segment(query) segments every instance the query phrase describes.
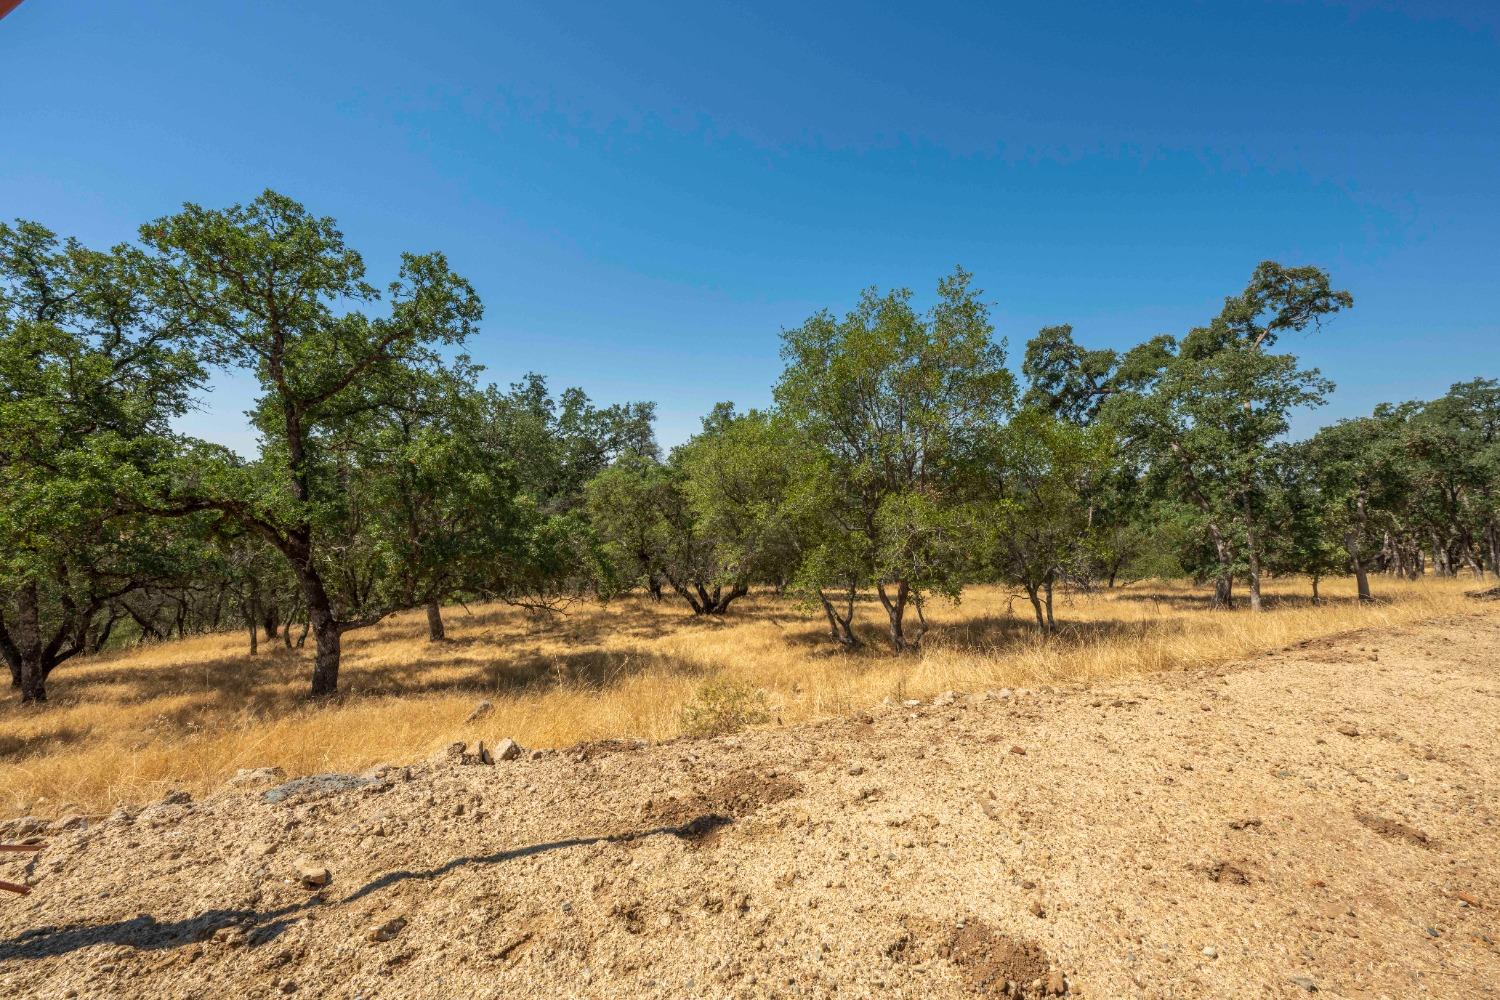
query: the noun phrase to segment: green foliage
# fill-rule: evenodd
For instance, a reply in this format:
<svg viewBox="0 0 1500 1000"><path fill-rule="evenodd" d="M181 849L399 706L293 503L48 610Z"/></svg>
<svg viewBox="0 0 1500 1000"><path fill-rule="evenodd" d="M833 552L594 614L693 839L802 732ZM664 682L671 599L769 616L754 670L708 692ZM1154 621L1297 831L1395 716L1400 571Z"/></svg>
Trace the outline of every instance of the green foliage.
<svg viewBox="0 0 1500 1000"><path fill-rule="evenodd" d="M1114 463L1115 443L1106 426L1089 427L1058 418L1039 408L1023 408L996 437L985 484L987 499L975 505L978 562L985 576L1023 586L1031 602L1040 628L1051 631L1056 626L1051 607L1054 586L1062 576L1086 574L1085 564L1095 550L1094 504Z"/></svg>
<svg viewBox="0 0 1500 1000"><path fill-rule="evenodd" d="M804 505L817 531L797 573L798 584L813 592L828 611L826 591L874 588L889 616L891 645L900 650L909 644L904 624L905 609L926 590L956 594L964 564L952 555L950 511L975 479L984 441L999 426L1014 400L1014 382L978 291L970 286L970 275L960 269L938 283L936 306L922 314L913 307L909 290L864 292L855 308L841 320L825 310L783 334L783 356L788 363L775 391L778 406L808 450L796 478L816 486L816 503ZM831 629L849 643L854 636L829 613Z"/></svg>
<svg viewBox="0 0 1500 1000"><path fill-rule="evenodd" d="M18 222L14 227L0 224L0 478L0 648L25 701L46 700L45 679L58 664L90 647L96 619L112 601L173 571L173 548L155 545L139 511L146 484L173 452L170 420L184 414L204 373L181 315L151 302L149 270L138 253L122 246L106 253L88 250L34 223Z"/></svg>

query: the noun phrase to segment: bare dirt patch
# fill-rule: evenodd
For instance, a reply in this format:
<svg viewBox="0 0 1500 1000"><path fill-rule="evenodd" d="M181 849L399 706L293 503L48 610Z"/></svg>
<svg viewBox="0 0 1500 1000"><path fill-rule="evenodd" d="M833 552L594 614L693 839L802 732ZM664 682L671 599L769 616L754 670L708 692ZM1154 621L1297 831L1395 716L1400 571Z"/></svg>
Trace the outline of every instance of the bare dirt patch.
<svg viewBox="0 0 1500 1000"><path fill-rule="evenodd" d="M1361 812L1355 815L1359 823L1384 837L1402 840L1416 846L1431 848L1435 846L1431 838L1424 832L1395 819L1367 813Z"/></svg>
<svg viewBox="0 0 1500 1000"><path fill-rule="evenodd" d="M802 790L799 783L781 775L764 775L742 770L718 780L705 792L648 805L644 812L649 821L671 829L683 838L702 844L710 842L723 828L764 808L795 796Z"/></svg>
<svg viewBox="0 0 1500 1000"><path fill-rule="evenodd" d="M1003 933L984 921L971 919L954 936L949 949L950 958L960 972L964 982L976 995L985 997L1040 996L1048 992L1049 962L1041 947L1033 942L1017 939Z"/></svg>

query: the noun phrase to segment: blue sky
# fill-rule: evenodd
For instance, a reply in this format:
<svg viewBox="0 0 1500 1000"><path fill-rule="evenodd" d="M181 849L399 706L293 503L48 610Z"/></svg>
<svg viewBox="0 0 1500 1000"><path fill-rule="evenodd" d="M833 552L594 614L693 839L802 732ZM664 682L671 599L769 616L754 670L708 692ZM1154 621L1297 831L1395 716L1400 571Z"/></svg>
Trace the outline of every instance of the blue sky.
<svg viewBox="0 0 1500 1000"><path fill-rule="evenodd" d="M273 187L338 220L377 278L389 278L400 250L442 249L482 294L488 316L470 351L500 383L533 369L603 400L656 399L662 440L681 441L717 399L762 405L779 370L778 333L824 305L842 311L865 285L910 286L923 296L957 263L974 272L1014 357L1039 326L1071 322L1081 342L1122 346L1207 321L1261 259L1322 265L1357 305L1319 334L1282 341L1339 384L1331 405L1297 419L1296 434L1387 400L1439 395L1452 381L1500 371L1500 6L1459 2L951 4L619 4L229 0L26 0L0 24L0 217L29 217L94 244L114 243L187 200L222 206ZM242 412L254 392L244 379L222 378L191 431L248 449Z"/></svg>

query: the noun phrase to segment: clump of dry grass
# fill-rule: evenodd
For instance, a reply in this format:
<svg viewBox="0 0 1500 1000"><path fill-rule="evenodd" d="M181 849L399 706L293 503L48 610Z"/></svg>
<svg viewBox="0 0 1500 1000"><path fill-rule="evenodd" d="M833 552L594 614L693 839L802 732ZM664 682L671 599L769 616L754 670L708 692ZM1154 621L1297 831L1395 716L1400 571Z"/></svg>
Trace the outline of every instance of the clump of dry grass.
<svg viewBox="0 0 1500 1000"><path fill-rule="evenodd" d="M292 774L361 769L379 762L417 759L454 738L513 738L532 746L556 746L609 737L669 738L690 729L722 731L766 715L784 724L856 711L890 697L919 697L943 691L1098 680L1228 661L1309 638L1474 611L1463 595L1472 581L1382 581L1378 605L1357 605L1349 581L1324 583L1325 604L1313 606L1299 581L1278 581L1268 588L1270 611L1211 610L1204 593L1181 584L1156 584L1064 597L1058 610L1064 632L1050 641L1038 637L1023 601L997 587L970 588L959 605L936 605L927 613L932 626L921 653L897 657L880 650L879 607L864 607L860 624L873 645L861 654L838 653L826 642L820 619L768 594L749 597L724 620L693 620L679 604L629 598L539 624L502 605L449 610L449 642L429 644L422 614L401 615L346 637L341 701L316 707L303 700L312 653L280 649L251 658L240 633L197 637L68 663L53 676L51 705L36 711L8 701L0 708L0 814L90 812L156 797L171 787L206 792L242 767L278 765ZM726 724L720 696L705 706L703 691L739 692ZM479 699L492 701L495 709L474 725L464 722Z"/></svg>

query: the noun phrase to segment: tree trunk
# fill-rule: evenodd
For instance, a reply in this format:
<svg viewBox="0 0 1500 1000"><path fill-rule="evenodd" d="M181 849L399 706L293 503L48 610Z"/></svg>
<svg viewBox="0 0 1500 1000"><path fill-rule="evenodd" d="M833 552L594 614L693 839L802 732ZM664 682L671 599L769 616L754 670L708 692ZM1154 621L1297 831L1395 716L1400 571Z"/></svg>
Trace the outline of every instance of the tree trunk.
<svg viewBox="0 0 1500 1000"><path fill-rule="evenodd" d="M1027 583L1024 585L1040 631L1044 633L1049 632L1044 611L1040 598L1040 587Z"/></svg>
<svg viewBox="0 0 1500 1000"><path fill-rule="evenodd" d="M1233 604L1233 547L1215 525L1210 523L1209 528L1215 547L1215 551L1219 561L1220 571L1215 583L1213 606L1221 608L1231 608Z"/></svg>
<svg viewBox="0 0 1500 1000"><path fill-rule="evenodd" d="M647 575L647 587L648 593L654 602L659 602L663 600L663 585L660 577L653 573Z"/></svg>
<svg viewBox="0 0 1500 1000"><path fill-rule="evenodd" d="M277 638L279 621L278 610L274 603L263 611L263 624L266 640L273 640Z"/></svg>
<svg viewBox="0 0 1500 1000"><path fill-rule="evenodd" d="M904 616L910 593L909 585L905 580L897 583L895 598L890 598L884 584L877 584L877 594L888 615L890 637L893 650L900 652L909 648L904 629Z"/></svg>
<svg viewBox="0 0 1500 1000"><path fill-rule="evenodd" d="M1320 580L1318 574L1313 574L1311 579L1312 591L1312 601L1314 605L1320 604L1319 587Z"/></svg>
<svg viewBox="0 0 1500 1000"><path fill-rule="evenodd" d="M1232 588L1233 588L1233 579L1232 570L1227 568L1220 571L1220 575L1216 578L1213 605L1220 608L1232 608L1234 603Z"/></svg>
<svg viewBox="0 0 1500 1000"><path fill-rule="evenodd" d="M45 686L47 673L41 657L28 655L22 658L20 691L22 703L44 703L48 700Z"/></svg>
<svg viewBox="0 0 1500 1000"><path fill-rule="evenodd" d="M836 643L847 648L859 646L859 640L852 630L853 604L853 589L849 591L846 614L841 615L823 591L819 588L818 596L827 617L831 639Z"/></svg>
<svg viewBox="0 0 1500 1000"><path fill-rule="evenodd" d="M341 624L334 616L329 598L315 569L309 563L295 566L308 608L309 625L315 638L316 652L310 694L314 698L330 697L336 693L341 656Z"/></svg>
<svg viewBox="0 0 1500 1000"><path fill-rule="evenodd" d="M314 612L312 625L316 646L315 660L310 692L313 698L327 698L336 694L341 657L341 634L338 624L329 617Z"/></svg>
<svg viewBox="0 0 1500 1000"><path fill-rule="evenodd" d="M258 628L254 616L247 616L249 643L249 655L254 656L258 654Z"/></svg>
<svg viewBox="0 0 1500 1000"><path fill-rule="evenodd" d="M47 699L45 684L46 677L44 648L40 625L40 598L35 580L29 580L22 585L17 594L17 626L16 644L18 648L20 665L19 676L22 703L44 703Z"/></svg>
<svg viewBox="0 0 1500 1000"><path fill-rule="evenodd" d="M1245 503L1246 531L1246 551L1249 577L1248 584L1250 605L1252 612L1260 612L1262 608L1261 585L1261 568L1259 546L1252 519L1253 512L1247 495Z"/></svg>
<svg viewBox="0 0 1500 1000"><path fill-rule="evenodd" d="M1356 577L1358 598L1360 602L1369 602L1373 600L1370 590L1367 572L1360 548L1360 541L1357 532L1352 531L1345 533L1345 545Z"/></svg>
<svg viewBox="0 0 1500 1000"><path fill-rule="evenodd" d="M435 600L429 600L426 605L426 614L429 634L428 638L430 642L440 642L446 640L446 633L439 603Z"/></svg>
<svg viewBox="0 0 1500 1000"><path fill-rule="evenodd" d="M1044 582L1045 607L1047 632L1052 633L1056 631L1056 624L1053 612L1054 579L1050 573Z"/></svg>

